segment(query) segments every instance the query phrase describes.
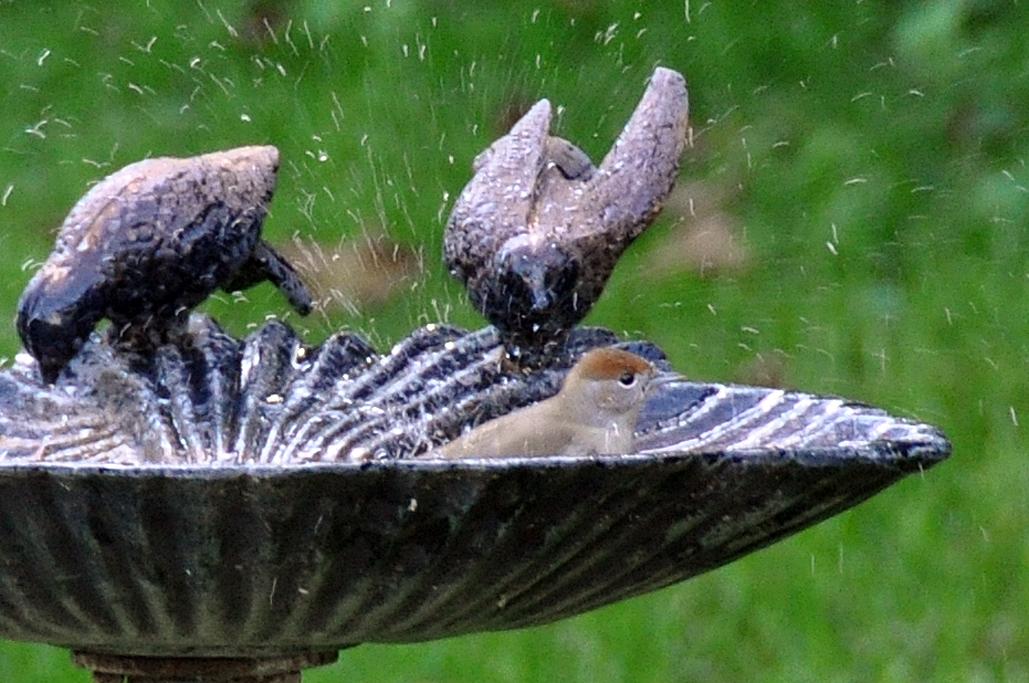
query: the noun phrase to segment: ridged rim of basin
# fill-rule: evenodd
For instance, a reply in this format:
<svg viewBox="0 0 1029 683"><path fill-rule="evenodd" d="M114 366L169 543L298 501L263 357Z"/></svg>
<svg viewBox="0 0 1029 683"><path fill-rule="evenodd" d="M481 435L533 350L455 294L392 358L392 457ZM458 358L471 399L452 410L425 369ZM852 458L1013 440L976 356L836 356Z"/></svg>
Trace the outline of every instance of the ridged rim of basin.
<svg viewBox="0 0 1029 683"><path fill-rule="evenodd" d="M465 470L503 471L515 469L576 467L588 463L616 467L658 461L675 461L687 458L734 461L743 463L764 464L784 462L801 463L807 466L839 466L845 463L863 462L898 468L906 472L926 464L933 465L950 455L950 443L940 434L934 439L917 442L880 441L861 447L816 447L795 449L753 448L730 450L706 450L615 455L484 458L383 460L358 463L345 462L226 465L166 464L133 464L82 462L40 463L0 461L0 476L18 471L90 474L109 474L113 476L168 476L178 478L213 479L253 476L263 478L313 473L351 473L387 470L442 471Z"/></svg>

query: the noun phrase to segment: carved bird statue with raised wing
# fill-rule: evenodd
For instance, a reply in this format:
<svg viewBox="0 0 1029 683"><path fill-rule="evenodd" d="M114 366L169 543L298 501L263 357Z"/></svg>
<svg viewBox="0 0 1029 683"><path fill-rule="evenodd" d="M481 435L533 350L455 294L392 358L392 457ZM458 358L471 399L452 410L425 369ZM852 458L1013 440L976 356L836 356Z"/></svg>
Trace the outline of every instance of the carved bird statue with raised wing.
<svg viewBox="0 0 1029 683"><path fill-rule="evenodd" d="M587 155L568 141L549 135L552 107L546 99L539 101L500 139L474 160L474 175L455 204L446 229L444 252L449 270L467 288L473 305L501 332L510 355L521 358L537 356L562 344L569 330L587 314L600 295L620 255L652 222L674 183L687 134L688 97L685 79L675 71L658 67L629 122L599 167L594 167Z"/></svg>

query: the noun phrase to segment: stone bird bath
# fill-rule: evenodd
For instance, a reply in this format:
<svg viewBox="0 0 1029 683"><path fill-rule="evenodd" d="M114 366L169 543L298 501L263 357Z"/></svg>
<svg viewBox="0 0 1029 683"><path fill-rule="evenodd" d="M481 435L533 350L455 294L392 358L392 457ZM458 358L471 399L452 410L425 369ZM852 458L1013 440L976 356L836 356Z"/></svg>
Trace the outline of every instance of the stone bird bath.
<svg viewBox="0 0 1029 683"><path fill-rule="evenodd" d="M687 381L664 385L648 402L638 425L636 454L575 458L433 460L418 456L476 423L553 394L570 364L587 349L615 343L668 367L660 350L645 341L622 341L603 329L575 328L546 359L527 371L504 361L504 335L493 327L472 333L434 324L416 331L385 354L356 336L339 332L317 347L306 346L284 323L272 322L240 341L205 316L184 316L180 333L146 348L125 349L110 330L93 334L52 386L42 380L37 360L23 352L0 376L0 637L66 646L97 681L299 681L301 669L335 661L338 650L366 642L405 643L548 623L706 572L855 505L912 472L922 471L948 456L950 445L937 429L842 399L779 390ZM645 153L660 137L622 133Z"/></svg>

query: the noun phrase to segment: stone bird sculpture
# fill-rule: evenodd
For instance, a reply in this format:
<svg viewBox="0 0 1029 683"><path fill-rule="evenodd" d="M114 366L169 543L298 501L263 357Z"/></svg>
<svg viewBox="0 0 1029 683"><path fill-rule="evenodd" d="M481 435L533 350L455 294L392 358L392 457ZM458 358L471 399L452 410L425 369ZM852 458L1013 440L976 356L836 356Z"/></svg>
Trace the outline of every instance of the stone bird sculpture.
<svg viewBox="0 0 1029 683"><path fill-rule="evenodd" d="M670 373L660 374L650 362L630 352L612 348L599 348L586 353L570 371L557 395L482 424L433 452L430 457L454 458L471 457L528 457L562 455L625 454L633 452L633 437L636 423L649 391L667 379L682 379Z"/></svg>
<svg viewBox="0 0 1029 683"><path fill-rule="evenodd" d="M539 101L500 139L474 160L474 174L455 204L445 232L444 255L451 274L465 284L474 306L500 331L511 356L532 356L524 351L545 349L563 341L568 331L586 315L600 295L621 254L652 222L674 183L687 134L688 97L685 79L675 71L658 67L628 124L597 169L587 155L568 141L549 135L553 108L546 99Z"/></svg>
<svg viewBox="0 0 1029 683"><path fill-rule="evenodd" d="M159 340L186 318L185 314L219 287L228 291L244 289L267 279L283 290L293 307L303 315L311 311L311 298L293 268L261 238L261 228L275 187L279 162L279 151L273 146L250 146L188 158L154 158L128 165L95 185L73 208L60 229L54 251L26 288L18 305L17 328L26 349L38 360L44 381L52 384L102 318L110 319L116 334Z"/></svg>

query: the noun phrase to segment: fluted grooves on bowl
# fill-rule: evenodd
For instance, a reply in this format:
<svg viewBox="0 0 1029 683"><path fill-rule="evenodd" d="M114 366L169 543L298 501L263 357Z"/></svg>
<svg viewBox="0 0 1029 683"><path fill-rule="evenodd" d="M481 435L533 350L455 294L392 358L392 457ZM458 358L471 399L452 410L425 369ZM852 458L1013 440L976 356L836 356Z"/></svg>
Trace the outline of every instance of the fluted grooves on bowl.
<svg viewBox="0 0 1029 683"><path fill-rule="evenodd" d="M379 355L359 337L341 332L314 350L304 345L287 325L270 322L241 342L224 333L206 317L193 316L187 339L161 347L146 359L121 353L96 336L70 368L65 381L50 389L39 384L33 360L22 354L14 369L0 374L0 461L240 464L355 461L412 457L456 436L463 429L554 393L568 365L588 348L618 343L613 334L596 328L575 330L567 354L535 373L512 372L502 365L500 341L492 327L471 334L435 324L415 331L386 355ZM942 438L932 427L895 418L868 406L778 390L685 382L666 386L649 402L639 426L639 449L646 452L859 446L875 440L934 443ZM618 344L663 363L660 351L647 343L633 342Z"/></svg>
<svg viewBox="0 0 1029 683"><path fill-rule="evenodd" d="M240 342L197 315L186 340L143 359L119 352L97 336L54 389L40 387L32 361L24 356L0 376L0 635L103 652L146 655L280 654L371 641L398 642L544 623L704 572L855 504L891 482L945 458L950 446L935 428L846 401L777 390L688 382L668 384L648 402L638 425L639 455L448 462L409 458L471 425L552 394L578 353L617 341L607 330L577 329L566 356L534 374L511 373L500 363L499 340L491 328L472 333L428 325L381 356L357 336L339 333L317 348L306 347L286 325L270 323ZM619 344L663 364L660 350L641 341Z"/></svg>
<svg viewBox="0 0 1029 683"><path fill-rule="evenodd" d="M0 459L12 461L229 464L337 461L411 457L453 437L470 422L483 421L554 393L566 368L586 349L617 342L607 330L577 330L567 353L539 372L524 374L502 368L500 339L491 327L473 334L434 324L416 331L383 356L356 336L341 332L316 349L306 347L289 327L277 322L268 323L242 341L235 340L206 317L194 315L187 335L144 357L117 350L103 337L95 334L55 387L40 384L34 360L22 353L14 369L0 375ZM642 349L659 358L661 352L644 345Z"/></svg>

